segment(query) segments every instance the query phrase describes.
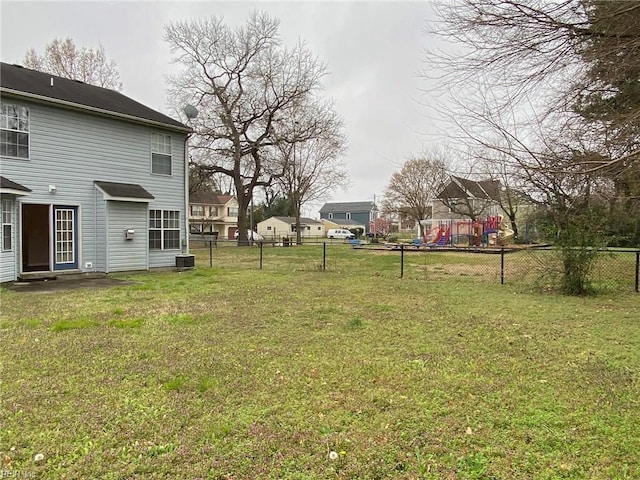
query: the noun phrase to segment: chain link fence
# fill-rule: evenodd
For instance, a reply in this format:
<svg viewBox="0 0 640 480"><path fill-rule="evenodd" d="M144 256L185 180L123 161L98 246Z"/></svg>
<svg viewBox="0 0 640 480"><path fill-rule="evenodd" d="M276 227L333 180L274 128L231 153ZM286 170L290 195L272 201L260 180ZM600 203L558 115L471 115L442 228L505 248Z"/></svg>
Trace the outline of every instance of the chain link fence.
<svg viewBox="0 0 640 480"><path fill-rule="evenodd" d="M299 245L278 243L256 242L252 247L238 247L235 241L218 240L217 242L192 243L191 250L196 256L196 265L200 267L255 269L271 271L301 271L328 272L427 280L454 279L499 283L546 290L554 290L563 274L563 261L558 251L550 247L492 248L459 249L415 247L411 245L397 244L392 245L351 243L340 240L306 243ZM599 251L588 275L589 284L595 291L639 291L638 281L640 258L640 250L630 249L608 249Z"/></svg>

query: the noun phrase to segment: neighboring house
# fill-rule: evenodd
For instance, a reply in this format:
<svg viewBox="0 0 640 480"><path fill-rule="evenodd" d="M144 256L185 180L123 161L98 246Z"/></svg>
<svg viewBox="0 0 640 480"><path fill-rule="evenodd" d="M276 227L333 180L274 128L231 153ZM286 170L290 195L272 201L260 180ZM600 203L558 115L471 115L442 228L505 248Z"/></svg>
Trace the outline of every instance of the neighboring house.
<svg viewBox="0 0 640 480"><path fill-rule="evenodd" d="M211 234L216 232L219 239L234 239L235 232L237 231L238 213L238 203L236 198L231 195L225 195L210 191L200 191L189 194L189 216L190 230L192 234Z"/></svg>
<svg viewBox="0 0 640 480"><path fill-rule="evenodd" d="M358 226L364 226L365 233L369 233L371 229L371 224L378 216L378 209L375 202L369 201L363 202L352 202L330 203L325 203L320 210L320 218L333 221L338 220L347 220ZM338 225L340 228L344 225Z"/></svg>
<svg viewBox="0 0 640 480"><path fill-rule="evenodd" d="M2 222L3 230L0 261L0 282L13 281L19 278L56 275L63 273L114 272L176 266L176 255L188 252L186 150L188 127L117 92L13 65L2 63L0 67L0 135Z"/></svg>
<svg viewBox="0 0 640 480"><path fill-rule="evenodd" d="M449 182L436 197L432 204L432 216L433 220L448 219L471 219L466 213L476 212L479 216L484 217L501 214L500 201L500 185L499 181L490 180L474 181L451 175Z"/></svg>
<svg viewBox="0 0 640 480"><path fill-rule="evenodd" d="M289 217L273 216L257 224L257 233L263 236L267 240L279 239L283 237L291 237L296 235L296 221L295 217ZM304 238L315 237L324 237L325 233L324 227L322 222L310 218L300 217L301 236Z"/></svg>
<svg viewBox="0 0 640 480"><path fill-rule="evenodd" d="M341 228L349 230L354 229L362 229L364 232L366 228L365 224L358 223L351 220L333 219L321 219L322 223L323 223L325 232L331 229Z"/></svg>

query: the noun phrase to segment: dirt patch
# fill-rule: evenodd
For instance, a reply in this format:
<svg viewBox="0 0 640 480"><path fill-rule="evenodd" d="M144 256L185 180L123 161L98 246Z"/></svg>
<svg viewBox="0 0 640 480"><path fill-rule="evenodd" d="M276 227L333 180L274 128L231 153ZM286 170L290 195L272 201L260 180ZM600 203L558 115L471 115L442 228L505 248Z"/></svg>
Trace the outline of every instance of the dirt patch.
<svg viewBox="0 0 640 480"><path fill-rule="evenodd" d="M107 276L101 276L97 277L71 277L67 278L63 277L26 281L18 281L5 284L3 287L16 292L37 293L54 293L58 291L76 290L86 288L90 289L105 288L128 285L133 285L137 283L132 281L118 279Z"/></svg>

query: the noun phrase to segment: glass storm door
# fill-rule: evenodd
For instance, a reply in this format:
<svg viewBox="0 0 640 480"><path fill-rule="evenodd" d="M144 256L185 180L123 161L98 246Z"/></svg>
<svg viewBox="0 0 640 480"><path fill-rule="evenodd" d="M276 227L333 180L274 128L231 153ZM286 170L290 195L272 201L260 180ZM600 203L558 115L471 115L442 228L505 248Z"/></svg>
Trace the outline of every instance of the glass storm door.
<svg viewBox="0 0 640 480"><path fill-rule="evenodd" d="M77 248L77 207L54 206L54 270L66 270L78 268Z"/></svg>

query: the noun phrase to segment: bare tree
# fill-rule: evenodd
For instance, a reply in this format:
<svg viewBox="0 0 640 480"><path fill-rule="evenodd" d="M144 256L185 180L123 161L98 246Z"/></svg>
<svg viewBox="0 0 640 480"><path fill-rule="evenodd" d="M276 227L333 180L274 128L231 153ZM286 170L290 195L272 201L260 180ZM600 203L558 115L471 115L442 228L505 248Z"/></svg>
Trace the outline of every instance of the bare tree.
<svg viewBox="0 0 640 480"><path fill-rule="evenodd" d="M640 43L640 3L636 1L560 0L553 2L518 0L460 0L440 4L440 22L430 32L458 43L463 48L452 55L436 52L427 58L445 69L443 84L452 94L449 98L456 106L447 110L450 120L457 127L459 141L466 145L494 152L487 157L498 161L527 188L532 199L537 199L552 222L557 243L562 249L565 282L569 291L582 293L591 255L604 215L597 217L591 213L601 210L603 199L611 197L611 185L626 196L640 194L640 97L637 79L640 74L640 58L637 54ZM464 96L460 87L473 88L473 94Z"/></svg>
<svg viewBox="0 0 640 480"><path fill-rule="evenodd" d="M283 131L294 107L320 88L320 81L326 71L325 66L301 43L290 49L282 46L278 34L278 21L264 13L254 12L242 27L232 28L216 17L185 22L170 23L166 28L165 39L169 44L175 60L182 68L181 73L169 79L172 102L177 105L194 104L201 112L191 123L196 133L193 144L193 155L201 169L213 174L219 173L232 178L239 205L239 244L247 245L247 213L256 187L268 187L281 173L273 167L278 164L278 145L282 138L290 137L290 132Z"/></svg>
<svg viewBox="0 0 640 480"><path fill-rule="evenodd" d="M289 121L294 123L285 129L291 132L291 137L283 139L279 145L282 164L278 169L283 172L277 181L283 192L291 203L291 208L296 220L296 240L299 244L302 239L300 220L302 207L305 203L324 198L337 188L347 186L348 178L342 157L346 149L346 138L342 132L343 123L329 103L313 102L304 107L297 108L293 116Z"/></svg>
<svg viewBox="0 0 640 480"><path fill-rule="evenodd" d="M71 38L61 39L56 38L50 43L46 45L44 53L40 56L33 48L27 52L23 63L25 67L63 77L84 82L89 84L114 90L121 91L122 87L118 70L114 61L108 59L102 44L96 49L84 47L79 49Z"/></svg>
<svg viewBox="0 0 640 480"><path fill-rule="evenodd" d="M626 172L640 161L640 98L637 94L640 57L637 53L640 46L640 3L636 1L561 0L554 2L519 0L461 0L438 2L439 21L427 28L428 33L451 42L458 47L450 51L431 52L426 56L430 68L423 73L430 78L433 71L443 71L440 84L449 92L459 87L468 90L475 87L474 95L491 90L494 113L509 112L525 104L534 106L540 119L552 116L573 116L590 126L579 126L581 136L592 135L592 141L599 140L598 150L601 155L582 157L588 172L602 170L616 174Z"/></svg>
<svg viewBox="0 0 640 480"><path fill-rule="evenodd" d="M415 157L407 160L400 171L393 173L384 193L383 210L388 213L406 214L420 225L420 236L423 236L423 226L420 221L430 217L431 213L432 201L448 179L447 166L444 160L434 153L433 153L423 157Z"/></svg>

